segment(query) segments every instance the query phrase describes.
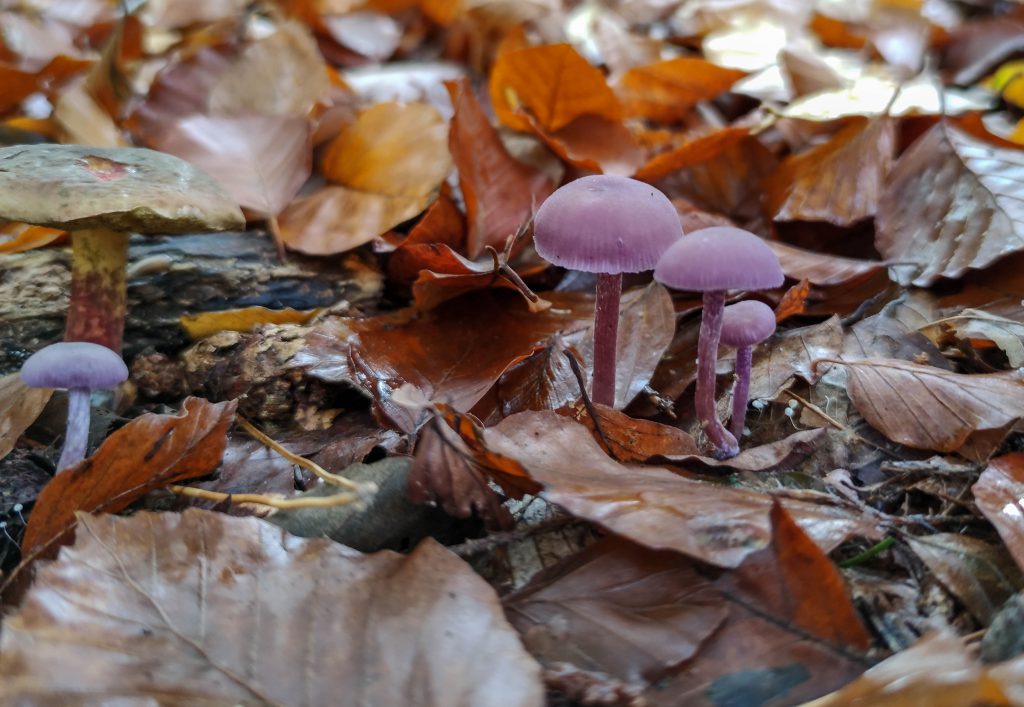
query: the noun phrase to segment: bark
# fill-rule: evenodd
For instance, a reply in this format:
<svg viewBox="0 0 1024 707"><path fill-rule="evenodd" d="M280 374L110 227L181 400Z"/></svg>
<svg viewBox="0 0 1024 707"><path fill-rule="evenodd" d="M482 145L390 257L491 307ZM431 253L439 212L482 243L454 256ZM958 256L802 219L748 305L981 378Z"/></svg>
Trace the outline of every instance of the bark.
<svg viewBox="0 0 1024 707"><path fill-rule="evenodd" d="M303 310L346 302L358 308L369 308L379 299L384 280L372 260L361 254L319 259L290 254L286 263L279 262L272 239L259 233L229 233L158 237L133 237L129 247L128 276L128 307L123 354L128 362L145 349L174 354L191 344L178 323L182 314L256 306L278 309L288 307ZM69 298L71 251L53 248L0 257L0 374L16 371L31 353L62 338Z"/></svg>

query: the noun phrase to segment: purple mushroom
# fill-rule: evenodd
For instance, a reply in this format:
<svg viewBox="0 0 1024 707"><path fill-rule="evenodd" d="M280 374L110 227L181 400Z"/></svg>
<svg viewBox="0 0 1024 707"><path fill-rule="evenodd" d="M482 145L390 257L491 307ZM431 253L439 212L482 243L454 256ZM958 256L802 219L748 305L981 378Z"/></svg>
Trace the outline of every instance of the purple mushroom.
<svg viewBox="0 0 1024 707"><path fill-rule="evenodd" d="M68 388L68 419L63 450L57 466L58 471L74 465L84 459L87 446L90 412L90 394L92 390L111 388L128 378L127 367L119 355L105 346L88 342L57 342L38 351L27 359L21 369L21 377L27 386L43 388Z"/></svg>
<svg viewBox="0 0 1024 707"><path fill-rule="evenodd" d="M732 415L730 430L737 441L741 439L744 427L750 384L752 357L752 347L767 339L776 331L776 321L774 311L767 305L757 300L747 300L725 307L720 342L736 349L736 380L733 393Z"/></svg>
<svg viewBox="0 0 1024 707"><path fill-rule="evenodd" d="M777 287L783 285L784 277L777 257L761 238L745 230L731 227L712 227L699 230L679 240L665 251L655 269L655 279L667 286L683 290L703 292L703 309L698 345L698 375L696 385L696 412L720 458L730 458L739 452L737 440L718 420L715 407L715 370L727 290L757 290Z"/></svg>
<svg viewBox="0 0 1024 707"><path fill-rule="evenodd" d="M542 204L534 219L534 239L537 252L551 263L570 269L598 273L595 318L593 378L591 396L595 402L613 407L615 400L617 331L623 274L653 269L662 253L683 235L678 212L663 193L648 184L625 177L596 175L580 178L559 188Z"/></svg>

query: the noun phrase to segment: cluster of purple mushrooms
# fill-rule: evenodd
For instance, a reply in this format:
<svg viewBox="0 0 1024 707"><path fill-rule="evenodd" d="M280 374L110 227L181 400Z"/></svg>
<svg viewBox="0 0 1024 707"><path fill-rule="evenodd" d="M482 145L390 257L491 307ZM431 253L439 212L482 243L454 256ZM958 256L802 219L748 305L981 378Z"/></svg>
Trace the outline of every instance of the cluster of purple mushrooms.
<svg viewBox="0 0 1024 707"><path fill-rule="evenodd" d="M537 252L549 262L563 267L598 274L595 315L592 401L611 407L615 404L617 331L623 274L654 270L654 279L670 288L703 293L703 308L698 347L698 375L696 383L696 412L719 459L736 456L744 427L750 380L752 348L775 332L775 317L771 308L757 300L747 300L725 307L727 292L777 288L785 281L778 258L761 238L745 230L729 227L710 227L684 236L677 210L663 193L648 184L625 177L597 175L580 178L558 189L542 205L535 216L534 239ZM720 342L737 349L736 374L730 432L718 419L715 407L715 367Z"/></svg>

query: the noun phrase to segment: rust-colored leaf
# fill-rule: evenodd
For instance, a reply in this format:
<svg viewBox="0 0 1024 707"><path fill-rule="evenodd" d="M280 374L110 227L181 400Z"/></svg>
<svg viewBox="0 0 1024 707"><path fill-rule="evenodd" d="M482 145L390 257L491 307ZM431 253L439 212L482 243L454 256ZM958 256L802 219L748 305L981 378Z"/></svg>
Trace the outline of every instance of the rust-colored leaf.
<svg viewBox="0 0 1024 707"><path fill-rule="evenodd" d="M367 556L327 539L299 539L264 521L190 509L182 514L142 512L129 518L81 515L77 544L41 570L22 607L5 621L0 657L0 702L78 704L131 700L180 704L270 704L405 705L420 707L539 707L544 703L540 671L504 618L498 596L468 565L433 540L428 539L407 555L386 551Z"/></svg>
<svg viewBox="0 0 1024 707"><path fill-rule="evenodd" d="M628 128L620 121L600 115L583 115L576 118L560 130L552 132L545 131L533 117L527 115L533 130L556 155L569 164L590 171L621 176L629 176L642 164L644 157L642 149Z"/></svg>
<svg viewBox="0 0 1024 707"><path fill-rule="evenodd" d="M577 403L557 410L559 414L567 416L583 425L592 432L595 440L605 448L614 459L624 463L642 463L654 457L671 457L677 455L697 455L699 451L693 438L683 430L648 420L632 418L622 412L601 404L594 404L600 428L600 433L584 404Z"/></svg>
<svg viewBox="0 0 1024 707"><path fill-rule="evenodd" d="M66 232L61 230L40 226L27 226L23 224L12 223L0 227L0 244L0 254L11 254L46 246L65 236Z"/></svg>
<svg viewBox="0 0 1024 707"><path fill-rule="evenodd" d="M737 144L751 132L749 127L730 126L691 138L681 144L656 155L636 171L635 178L647 182L655 182L677 171L708 160L714 157L724 150Z"/></svg>
<svg viewBox="0 0 1024 707"><path fill-rule="evenodd" d="M60 473L45 487L37 500L23 539L23 552L26 557L56 551L56 546L74 526L76 511L117 513L150 491L182 480L210 474L220 463L227 441L227 430L233 420L236 405L234 401L214 404L198 398L187 398L178 415L145 414L133 420L112 434L92 456Z"/></svg>
<svg viewBox="0 0 1024 707"><path fill-rule="evenodd" d="M311 127L306 117L253 115L237 117L212 117L194 115L176 123L154 140L154 145L159 149L182 158L200 168L216 180L240 205L256 212L263 218L277 215L290 203L310 174L312 162Z"/></svg>
<svg viewBox="0 0 1024 707"><path fill-rule="evenodd" d="M805 280L815 285L824 286L837 286L876 273L885 268L885 263L877 261L854 259L806 250L777 241L765 241L778 257L783 270L788 277L798 280Z"/></svg>
<svg viewBox="0 0 1024 707"><path fill-rule="evenodd" d="M792 317L801 315L805 313L808 299L811 291L810 281L804 279L788 289L786 291L776 307L775 314L777 322L781 322Z"/></svg>
<svg viewBox="0 0 1024 707"><path fill-rule="evenodd" d="M552 191L553 186L549 178L537 169L520 162L510 155L476 99L468 80L446 83L455 109L448 138L451 154L459 173L459 182L465 201L468 226L466 253L471 258L477 258L488 245L500 250L506 239L520 227Z"/></svg>
<svg viewBox="0 0 1024 707"><path fill-rule="evenodd" d="M827 142L784 160L777 171L766 181L765 209L776 220L822 221L845 226L875 215L887 176L892 167L896 146L895 123L885 115L871 119L858 119L843 128Z"/></svg>
<svg viewBox="0 0 1024 707"><path fill-rule="evenodd" d="M1017 371L991 374L962 374L898 359L837 360L849 371L848 392L854 405L867 422L891 439L909 447L945 452L956 451L975 431L1000 429L1024 416L1024 377Z"/></svg>
<svg viewBox="0 0 1024 707"><path fill-rule="evenodd" d="M416 279L420 271L424 269L447 272L443 267L437 267L436 262L447 262L446 254L461 250L465 242L466 223L462 213L454 201L448 188L442 187L442 192L391 255L388 261L388 274L390 278L399 282L410 283ZM437 246L449 246L446 250Z"/></svg>
<svg viewBox="0 0 1024 707"><path fill-rule="evenodd" d="M1017 452L992 459L971 490L979 510L994 526L1019 567L1024 569L1024 453Z"/></svg>
<svg viewBox="0 0 1024 707"><path fill-rule="evenodd" d="M525 110L532 114L545 131L554 133L582 115L597 115L616 120L623 114L618 99L608 86L601 71L592 66L569 44L554 44L514 50L500 54L491 72L489 87L492 104L499 119L506 126L525 131L530 130L529 121L519 112Z"/></svg>
<svg viewBox="0 0 1024 707"><path fill-rule="evenodd" d="M929 285L940 277L959 278L969 270L983 268L1001 257L1024 249L1024 151L998 146L981 140L944 121L932 128L906 151L897 162L878 208L876 246L884 257L902 264L893 266L901 284Z"/></svg>
<svg viewBox="0 0 1024 707"><path fill-rule="evenodd" d="M629 115L666 123L679 122L698 102L710 100L727 90L736 81L745 76L745 72L716 65L703 59L692 57L677 57L633 68L623 74L616 86L617 91L625 110Z"/></svg>

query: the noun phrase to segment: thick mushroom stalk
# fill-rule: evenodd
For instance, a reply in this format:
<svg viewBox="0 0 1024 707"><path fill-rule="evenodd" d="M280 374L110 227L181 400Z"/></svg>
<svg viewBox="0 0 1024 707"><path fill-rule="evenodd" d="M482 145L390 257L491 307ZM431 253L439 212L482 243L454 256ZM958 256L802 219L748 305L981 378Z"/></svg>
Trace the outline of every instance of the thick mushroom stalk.
<svg viewBox="0 0 1024 707"><path fill-rule="evenodd" d="M594 402L609 406L615 406L616 375L617 334L622 286L622 274L602 274L598 276L596 294L592 396Z"/></svg>
<svg viewBox="0 0 1024 707"><path fill-rule="evenodd" d="M121 351L126 307L125 271L127 255L128 234L104 228L94 228L74 232L73 237L71 294L64 338L68 341L92 342L106 347L116 352Z"/></svg>
<svg viewBox="0 0 1024 707"><path fill-rule="evenodd" d="M90 390L86 388L74 388L68 390L68 414L64 445L56 469L61 470L77 464L85 458L87 447L90 418Z"/></svg>
<svg viewBox="0 0 1024 707"><path fill-rule="evenodd" d="M706 291L703 296L703 307L698 346L698 368L695 405L696 411L709 439L715 447L717 457L725 459L735 456L739 452L738 439L722 425L718 418L715 403L715 370L725 308L725 291Z"/></svg>

